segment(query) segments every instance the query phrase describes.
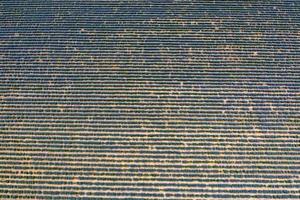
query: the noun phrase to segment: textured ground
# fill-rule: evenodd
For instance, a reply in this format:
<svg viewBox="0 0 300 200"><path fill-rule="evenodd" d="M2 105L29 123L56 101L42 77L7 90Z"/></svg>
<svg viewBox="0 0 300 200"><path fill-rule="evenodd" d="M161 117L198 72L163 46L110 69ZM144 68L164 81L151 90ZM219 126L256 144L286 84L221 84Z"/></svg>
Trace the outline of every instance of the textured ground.
<svg viewBox="0 0 300 200"><path fill-rule="evenodd" d="M2 0L0 7L0 199L198 199L300 199L300 1L284 0L244 1L235 0L223 1L116 1L86 0L34 1Z"/></svg>

